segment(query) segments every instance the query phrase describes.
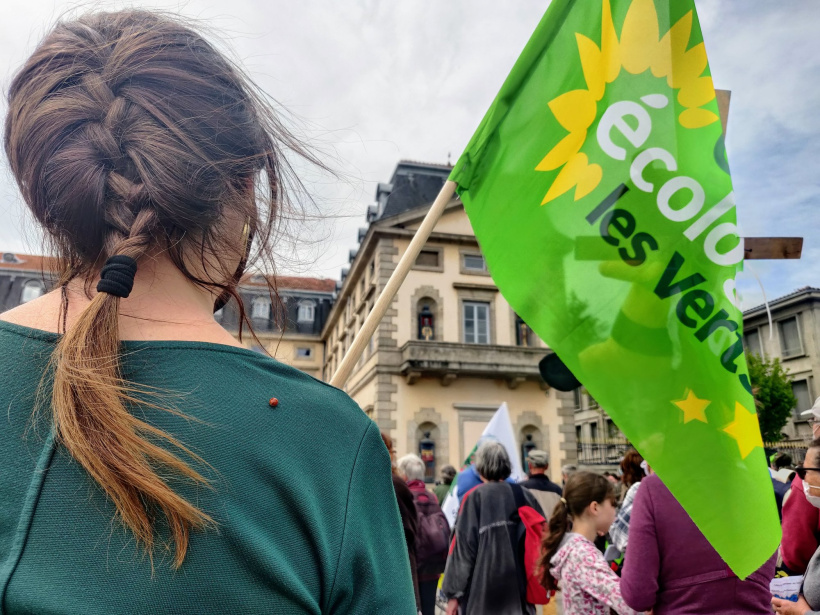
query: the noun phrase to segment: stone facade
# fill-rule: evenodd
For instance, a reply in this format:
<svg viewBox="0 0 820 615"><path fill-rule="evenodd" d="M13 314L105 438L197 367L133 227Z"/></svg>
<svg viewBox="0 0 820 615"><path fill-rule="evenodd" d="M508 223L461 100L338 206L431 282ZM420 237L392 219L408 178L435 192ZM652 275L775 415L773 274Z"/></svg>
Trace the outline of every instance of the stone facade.
<svg viewBox="0 0 820 615"><path fill-rule="evenodd" d="M419 443L427 431L435 444L436 470L448 463L459 467L494 412L506 401L520 446L527 440L550 452L553 479L560 480L560 466L576 461L576 446L572 412L560 412L563 401L539 379L538 361L551 351L533 335L517 336L518 320L487 272L475 236L460 201L452 199L344 388L383 430L391 434L399 455L419 451ZM327 347L324 378L330 380L379 293L383 289L449 172L449 167L402 162L389 183L379 185L376 205L371 208L367 228L360 232L361 242L342 284L322 335ZM431 339L424 338L418 321L423 306L428 306L434 324Z"/></svg>

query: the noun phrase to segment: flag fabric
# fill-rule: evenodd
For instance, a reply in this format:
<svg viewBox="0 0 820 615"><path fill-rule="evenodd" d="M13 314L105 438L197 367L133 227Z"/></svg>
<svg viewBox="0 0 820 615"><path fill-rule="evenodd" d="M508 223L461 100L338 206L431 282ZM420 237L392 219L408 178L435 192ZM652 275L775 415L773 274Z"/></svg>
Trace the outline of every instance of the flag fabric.
<svg viewBox="0 0 820 615"><path fill-rule="evenodd" d="M743 351L741 317L734 283L745 253L736 224L734 198L717 103L697 14L692 0L553 0L451 175L479 241L493 279L512 307L567 365L653 467L732 570L744 579L776 552L780 529Z"/></svg>
<svg viewBox="0 0 820 615"><path fill-rule="evenodd" d="M473 458L480 443L487 439L494 439L502 444L510 457L512 470L510 478L516 482L523 481L526 477L519 454L507 404L504 402L495 413L483 431L481 437L465 460L459 471L463 471L473 462ZM451 527L454 527L459 507L459 498L457 484L457 480L454 479L449 492L442 504L442 509Z"/></svg>

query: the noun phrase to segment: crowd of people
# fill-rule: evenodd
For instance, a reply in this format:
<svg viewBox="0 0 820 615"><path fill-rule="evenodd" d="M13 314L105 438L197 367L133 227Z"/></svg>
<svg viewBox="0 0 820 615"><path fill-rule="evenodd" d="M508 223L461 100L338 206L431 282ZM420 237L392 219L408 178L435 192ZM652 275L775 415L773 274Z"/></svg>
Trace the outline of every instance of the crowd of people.
<svg viewBox="0 0 820 615"><path fill-rule="evenodd" d="M517 484L510 479L512 467L506 447L491 439L480 444L472 464L457 474L452 466L444 467L434 493L425 489L423 461L415 455L404 456L396 465L397 479L405 484L396 489L398 499L409 488L417 502L422 493L437 504L420 512L402 506L402 514L412 517L405 525L420 528L426 515L442 515L440 506L455 479L459 488L459 511L453 530L439 528L448 535L447 548L437 555L435 567L416 565L419 613L430 615L444 611L448 615L563 613L567 615L595 615L649 613L654 615L697 614L758 614L807 615L820 611L820 473L820 437L809 445L804 464L792 468L791 456L781 453L772 456L770 473L783 524L783 540L780 550L748 578L741 580L731 571L662 481L636 450L629 450L621 460L619 473L598 474L564 466L561 486L548 477L549 460L547 452L533 449L526 457L529 478ZM516 536L522 504L540 513L546 523L541 540L536 577L552 598L546 606L528 603L527 572ZM773 578L805 575L797 602L773 597L770 585ZM415 560L413 540L413 530L407 532L411 560ZM820 409L812 422L820 432Z"/></svg>

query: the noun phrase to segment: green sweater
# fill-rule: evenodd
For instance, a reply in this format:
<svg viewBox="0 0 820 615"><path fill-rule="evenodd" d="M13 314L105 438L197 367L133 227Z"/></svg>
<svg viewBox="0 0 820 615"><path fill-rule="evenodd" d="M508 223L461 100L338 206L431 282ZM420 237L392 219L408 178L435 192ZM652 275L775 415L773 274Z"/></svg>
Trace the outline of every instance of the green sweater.
<svg viewBox="0 0 820 615"><path fill-rule="evenodd" d="M114 508L84 470L52 440L49 407L32 419L37 390L58 335L0 322L0 614L67 614L170 613L223 614L382 613L390 615L416 614L408 557L390 473L390 460L375 424L342 392L254 351L201 342L124 342L123 373L129 380L169 392L165 399L193 420L143 408L134 410L187 445L213 468L199 468L212 482L213 489L188 487L176 489L217 520L218 528L192 534L187 558L179 570L172 570L170 553L156 549L153 569L130 535L114 517ZM275 409L268 404L273 396L280 401Z"/></svg>

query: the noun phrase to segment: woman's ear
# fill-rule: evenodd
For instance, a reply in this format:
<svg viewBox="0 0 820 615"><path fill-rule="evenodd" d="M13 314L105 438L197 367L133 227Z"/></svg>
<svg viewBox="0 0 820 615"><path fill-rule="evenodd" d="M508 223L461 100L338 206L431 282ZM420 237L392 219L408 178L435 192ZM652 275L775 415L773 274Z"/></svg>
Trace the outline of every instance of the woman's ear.
<svg viewBox="0 0 820 615"><path fill-rule="evenodd" d="M593 516L597 516L599 512L601 504L596 501L593 501L589 506L590 511Z"/></svg>

